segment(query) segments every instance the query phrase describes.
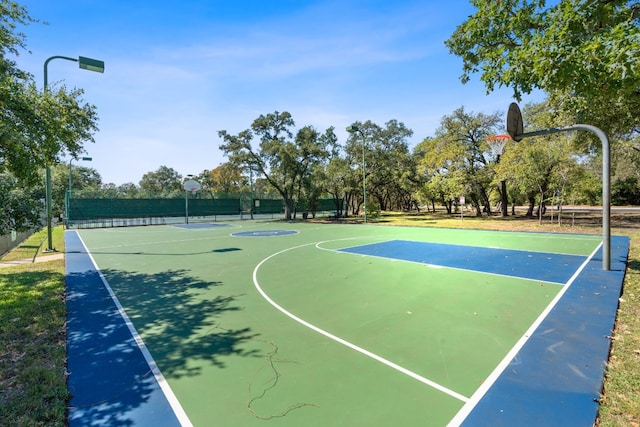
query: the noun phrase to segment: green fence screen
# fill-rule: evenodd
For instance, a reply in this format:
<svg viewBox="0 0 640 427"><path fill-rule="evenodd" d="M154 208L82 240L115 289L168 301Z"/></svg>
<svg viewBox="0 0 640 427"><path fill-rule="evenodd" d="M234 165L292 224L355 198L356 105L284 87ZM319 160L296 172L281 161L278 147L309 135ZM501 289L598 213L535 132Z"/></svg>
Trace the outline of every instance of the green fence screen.
<svg viewBox="0 0 640 427"><path fill-rule="evenodd" d="M95 219L165 217L176 217L185 216L185 210L186 206L185 199L148 199L90 198L71 198L69 205L68 216L70 221L89 220ZM241 211L240 199L189 199L188 204L189 216L238 215Z"/></svg>
<svg viewBox="0 0 640 427"><path fill-rule="evenodd" d="M100 226L112 226L148 224L165 224L165 218L177 217L186 217L186 204L184 198L129 198L107 197L81 197L68 199L67 220L67 226L90 227L92 221L99 222ZM188 214L190 218L200 217L204 219L219 216L239 215L241 219L244 214L250 213L250 199L245 197L224 199L202 198L188 198ZM284 214L284 201L280 199L254 199L253 214L277 215ZM318 212L333 212L337 210L335 199L317 199L312 205L305 200L299 203L296 209L297 213ZM124 220L114 222L112 220Z"/></svg>

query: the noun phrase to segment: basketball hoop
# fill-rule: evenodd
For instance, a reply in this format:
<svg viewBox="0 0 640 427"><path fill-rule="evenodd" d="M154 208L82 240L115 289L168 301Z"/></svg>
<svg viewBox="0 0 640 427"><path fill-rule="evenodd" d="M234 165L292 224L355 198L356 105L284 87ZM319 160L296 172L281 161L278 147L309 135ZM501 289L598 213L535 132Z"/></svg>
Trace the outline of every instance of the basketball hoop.
<svg viewBox="0 0 640 427"><path fill-rule="evenodd" d="M499 160L499 159L502 154L507 141L511 139L511 136L506 134L502 134L498 135L494 135L486 137L486 140L489 145L491 149L492 154Z"/></svg>
<svg viewBox="0 0 640 427"><path fill-rule="evenodd" d="M185 191L193 193L200 190L201 188L201 184L194 180L187 180L184 184L183 186Z"/></svg>

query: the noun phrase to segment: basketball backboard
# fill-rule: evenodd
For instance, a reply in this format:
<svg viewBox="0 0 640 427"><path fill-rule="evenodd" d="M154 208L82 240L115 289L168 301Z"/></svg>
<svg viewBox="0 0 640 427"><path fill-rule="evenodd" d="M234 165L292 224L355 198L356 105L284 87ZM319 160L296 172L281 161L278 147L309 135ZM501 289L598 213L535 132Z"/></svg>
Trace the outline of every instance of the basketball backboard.
<svg viewBox="0 0 640 427"><path fill-rule="evenodd" d="M201 184L194 180L187 180L184 184L184 189L185 191L192 192L197 191L201 189Z"/></svg>
<svg viewBox="0 0 640 427"><path fill-rule="evenodd" d="M506 123L507 132L514 141L519 141L523 138L519 136L523 134L523 122L521 112L519 107L517 103L513 102L509 106Z"/></svg>

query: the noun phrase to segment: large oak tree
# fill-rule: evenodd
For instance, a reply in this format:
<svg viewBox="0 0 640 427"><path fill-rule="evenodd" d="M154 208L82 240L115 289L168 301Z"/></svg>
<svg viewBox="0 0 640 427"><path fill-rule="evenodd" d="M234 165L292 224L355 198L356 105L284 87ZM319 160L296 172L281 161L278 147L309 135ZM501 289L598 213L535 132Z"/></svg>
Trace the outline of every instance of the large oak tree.
<svg viewBox="0 0 640 427"><path fill-rule="evenodd" d="M261 115L253 121L251 128L243 131L236 135L229 134L226 130L222 130L217 133L225 141L219 147L228 158L231 164L245 169L250 169L266 179L269 183L281 196L284 200L285 206L285 218L291 219L295 211L295 198L299 196L305 179L311 174L314 165L327 159L329 154L325 145L325 139L314 129L310 125L299 129L294 138L293 129L295 123L290 113L277 111L266 115ZM259 141L257 148L253 146L255 136Z"/></svg>
<svg viewBox="0 0 640 427"><path fill-rule="evenodd" d="M97 130L97 117L94 106L84 103L81 97L84 91L77 89L69 90L63 86L50 88L46 93L38 90L32 75L18 68L14 58L26 50L26 36L17 30L19 26L25 26L37 22L24 7L12 1L0 1L0 173L9 174L14 178L4 180L5 192L31 194L30 187L38 183L43 168L57 164L64 155L76 157L84 151L84 142L93 141L93 135ZM12 229L21 230L36 226L37 213L42 207L36 199L12 198L5 200L0 215L0 235ZM29 206L24 205L30 201Z"/></svg>
<svg viewBox="0 0 640 427"><path fill-rule="evenodd" d="M623 0L565 0L548 5L546 0L471 0L477 11L458 27L445 43L452 53L463 59L462 81L467 82L477 72L489 92L500 86L512 87L516 99L536 88L545 91L558 111L562 111L574 121L596 125L611 135L622 135L640 131L640 15L640 3Z"/></svg>

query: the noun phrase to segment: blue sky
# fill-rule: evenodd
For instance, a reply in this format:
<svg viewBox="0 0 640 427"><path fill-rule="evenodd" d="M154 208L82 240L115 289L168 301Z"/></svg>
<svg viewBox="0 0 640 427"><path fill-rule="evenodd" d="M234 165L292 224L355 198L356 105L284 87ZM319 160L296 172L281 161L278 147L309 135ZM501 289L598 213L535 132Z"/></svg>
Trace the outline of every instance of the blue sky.
<svg viewBox="0 0 640 427"><path fill-rule="evenodd" d="M166 165L185 175L212 169L227 161L218 148L222 142L216 133L222 129L234 134L248 128L260 114L290 111L298 129L310 124L321 132L333 125L342 144L347 138L345 127L354 122L370 120L381 125L394 118L415 132L409 144L415 145L427 136L433 136L441 118L459 107L477 113L505 112L512 99L510 89L501 89L488 95L478 76L464 86L459 79L462 69L461 59L450 54L443 43L474 10L467 1L381 0L254 0L250 1L188 0L20 0L32 16L49 24L33 24L21 30L26 34L28 50L18 57L18 66L34 75L37 83L43 84L43 62L52 55L91 57L105 61L105 74L86 72L70 61L54 60L48 64L48 85L60 84L85 89L84 99L98 108L100 130L86 147L92 162L81 164L97 169L105 183L138 183L144 174ZM543 99L540 93L522 99L522 104Z"/></svg>

